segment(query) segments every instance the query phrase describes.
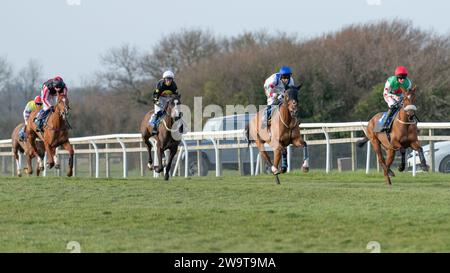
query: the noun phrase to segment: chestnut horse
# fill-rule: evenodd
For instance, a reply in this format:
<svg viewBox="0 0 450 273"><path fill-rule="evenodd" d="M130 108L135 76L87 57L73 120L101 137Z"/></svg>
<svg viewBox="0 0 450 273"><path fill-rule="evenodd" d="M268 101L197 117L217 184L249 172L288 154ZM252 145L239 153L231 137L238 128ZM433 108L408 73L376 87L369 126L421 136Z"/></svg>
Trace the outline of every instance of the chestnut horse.
<svg viewBox="0 0 450 273"><path fill-rule="evenodd" d="M416 86L413 89L409 90L402 88L403 98L400 109L394 117L391 131L389 137L387 132L374 132L377 123L384 113L378 113L369 120L367 129L366 136L363 140L358 141L358 146L362 147L369 139L378 157L378 160L384 171L384 176L387 184L391 185L391 177L396 176L390 168L397 150L401 152L402 159L398 169L401 173L405 168L405 153L407 148L410 147L419 153L421 163L421 167L424 171L428 171L428 168L418 136L417 119L415 113L417 109L414 104L416 101ZM381 151L381 147L388 153L385 161Z"/></svg>
<svg viewBox="0 0 450 273"><path fill-rule="evenodd" d="M298 118L298 92L302 85L291 87L284 92L284 97L281 104L272 116L270 127L262 128L262 120L265 110L259 111L250 122L246 129L247 138L249 142L254 141L259 150L260 154L265 161L271 168L272 173L276 176L276 182L279 184L278 174L286 172L287 168L286 151L286 147L292 143L295 147L304 147L304 155L302 168L304 172L308 172L309 168L309 160L307 143L302 139L299 126L300 122ZM268 154L265 150L264 143L268 143L274 151L274 160L273 165ZM281 169L279 169L279 164L282 157L283 159Z"/></svg>
<svg viewBox="0 0 450 273"><path fill-rule="evenodd" d="M21 163L19 159L19 152L25 155L28 165L32 165L32 159L34 158L34 154L32 153L30 144L24 140L25 141L19 141L19 132L25 125L24 123L20 123L13 131L11 136L12 142L12 150L14 158L16 162L17 168L17 175L21 178L22 170ZM43 162L44 157L45 153L45 149L42 141L38 141L36 144L38 155L36 162L36 173L38 177L43 169L44 169ZM24 168L24 171L28 173L28 168Z"/></svg>
<svg viewBox="0 0 450 273"><path fill-rule="evenodd" d="M71 177L73 173L73 157L74 151L72 146L70 143L68 134L70 127L68 120L69 109L70 109L68 101L66 97L59 95L58 97L56 106L54 106L54 110L48 116L46 124L43 125L44 132L38 132L36 124L33 121L39 111L34 111L31 113L29 118L30 122L26 129L27 139L32 148L32 152L35 156L37 155L36 142L37 137L41 139L44 143L45 150L47 154L47 167L51 169L52 167L59 168L58 159L56 153L56 148L61 145L69 154L69 169L66 176ZM32 171L31 166L28 166L28 172Z"/></svg>
<svg viewBox="0 0 450 273"><path fill-rule="evenodd" d="M180 96L174 94L169 96L168 100L164 108L165 114L158 126L158 134L152 137L156 140L156 145L159 166L153 166L152 152L151 154L152 145L149 139L152 131L152 126L148 124L154 110L149 111L144 117L140 126L140 130L143 140L147 147L149 158L147 166L151 170L155 169L156 173L161 173L164 168L162 161L164 150L170 150L170 154L165 167L165 175L164 179L168 180L170 175L170 171L173 159L177 151L181 138L182 114L179 109L180 101Z"/></svg>

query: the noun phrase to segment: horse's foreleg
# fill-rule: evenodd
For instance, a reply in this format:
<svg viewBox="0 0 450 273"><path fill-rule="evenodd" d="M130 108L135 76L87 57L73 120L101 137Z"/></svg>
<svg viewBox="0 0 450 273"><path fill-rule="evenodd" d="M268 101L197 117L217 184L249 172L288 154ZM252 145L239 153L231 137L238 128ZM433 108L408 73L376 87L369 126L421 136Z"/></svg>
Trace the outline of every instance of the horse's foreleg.
<svg viewBox="0 0 450 273"><path fill-rule="evenodd" d="M177 145L173 145L170 150L170 153L169 158L167 164L165 168L166 173L165 174L165 180L168 180L170 175L171 165L172 165L172 161L176 154L178 149L178 147Z"/></svg>
<svg viewBox="0 0 450 273"><path fill-rule="evenodd" d="M254 141L260 153L260 156L264 159L265 163L269 166L272 166L272 163L268 154L265 150L264 144L259 140L258 139Z"/></svg>
<svg viewBox="0 0 450 273"><path fill-rule="evenodd" d="M391 177L395 176L394 172L390 169L390 165L391 166L395 156L395 150L390 149L388 150L387 151L387 156L386 161L387 173L389 177Z"/></svg>
<svg viewBox="0 0 450 273"><path fill-rule="evenodd" d="M68 160L69 169L67 173L67 176L70 177L73 175L73 163L74 151L72 145L68 142L67 142L63 144L63 148L67 151L68 151L69 155L69 162Z"/></svg>
<svg viewBox="0 0 450 273"><path fill-rule="evenodd" d="M391 183L390 178L388 174L388 169L386 166L384 158L381 151L381 147L380 143L377 139L371 138L370 141L372 145L377 156L378 161L380 165L381 165L383 169L386 182L386 183L390 185Z"/></svg>
<svg viewBox="0 0 450 273"><path fill-rule="evenodd" d="M405 155L406 150L403 148L400 149L401 157L401 163L398 167L398 170L401 172L403 172L405 169L406 162Z"/></svg>
<svg viewBox="0 0 450 273"><path fill-rule="evenodd" d="M279 149L274 149L274 163L271 168L273 174L276 175L280 173L280 170L279 172L278 168L280 161L282 152L282 148L277 148Z"/></svg>
<svg viewBox="0 0 450 273"><path fill-rule="evenodd" d="M54 167L54 148L50 147L50 145L45 143L45 149L47 153L47 165L46 165L48 169L50 169Z"/></svg>
<svg viewBox="0 0 450 273"><path fill-rule="evenodd" d="M157 145L156 145L158 161L158 167L155 167L155 171L158 173L161 173L163 171L164 167L162 161L163 155L164 153L162 145L161 146L160 141L158 141Z"/></svg>
<svg viewBox="0 0 450 273"><path fill-rule="evenodd" d="M410 145L412 149L418 152L420 160L422 170L425 171L429 171L429 167L426 162L426 160L424 156L423 150L418 141L411 143L411 145ZM415 164L415 163L416 162L412 163Z"/></svg>

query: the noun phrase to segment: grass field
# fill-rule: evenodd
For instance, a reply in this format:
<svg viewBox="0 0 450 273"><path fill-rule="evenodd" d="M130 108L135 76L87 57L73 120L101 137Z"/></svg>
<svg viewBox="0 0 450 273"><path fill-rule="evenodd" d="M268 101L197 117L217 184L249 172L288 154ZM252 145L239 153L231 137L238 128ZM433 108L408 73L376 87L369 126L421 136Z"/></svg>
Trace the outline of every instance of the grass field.
<svg viewBox="0 0 450 273"><path fill-rule="evenodd" d="M282 185L275 185L273 176L246 177L230 176L226 177L176 178L167 183L161 179L136 179L38 178L0 178L0 252L70 252L66 247L69 241L80 242L82 252L370 252L366 248L369 241L380 242L382 252L450 252L450 176L437 174L419 174L414 178L409 174L397 174L391 187L385 185L381 174L375 173L367 176L362 173L332 173L327 175L322 172L313 171L307 174L293 173L281 176Z"/></svg>

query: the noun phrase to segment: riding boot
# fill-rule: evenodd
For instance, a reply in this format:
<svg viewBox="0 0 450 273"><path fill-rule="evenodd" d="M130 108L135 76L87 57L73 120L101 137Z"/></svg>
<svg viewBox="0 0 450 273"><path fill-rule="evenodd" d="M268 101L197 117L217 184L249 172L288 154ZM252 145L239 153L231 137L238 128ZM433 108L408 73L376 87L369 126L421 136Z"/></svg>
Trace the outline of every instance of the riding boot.
<svg viewBox="0 0 450 273"><path fill-rule="evenodd" d="M43 119L45 111L44 110L40 110L34 120L34 122L36 125L37 126L36 131L41 132L42 132L43 123Z"/></svg>
<svg viewBox="0 0 450 273"><path fill-rule="evenodd" d="M24 141L26 136L25 131L25 127L23 127L19 132L19 141L23 142Z"/></svg>
<svg viewBox="0 0 450 273"><path fill-rule="evenodd" d="M390 118L392 114L394 111L394 107L390 107L392 108L389 108L388 112L387 112L385 120L383 126L382 131L388 131L389 129Z"/></svg>
<svg viewBox="0 0 450 273"><path fill-rule="evenodd" d="M162 115L162 111L160 111L156 113L152 116L151 122L150 120L150 124L152 127L151 136L156 135L157 133L158 121L159 119Z"/></svg>
<svg viewBox="0 0 450 273"><path fill-rule="evenodd" d="M271 105L267 105L266 111L265 111L263 116L262 127L260 128L264 129L268 127L269 125L271 113Z"/></svg>

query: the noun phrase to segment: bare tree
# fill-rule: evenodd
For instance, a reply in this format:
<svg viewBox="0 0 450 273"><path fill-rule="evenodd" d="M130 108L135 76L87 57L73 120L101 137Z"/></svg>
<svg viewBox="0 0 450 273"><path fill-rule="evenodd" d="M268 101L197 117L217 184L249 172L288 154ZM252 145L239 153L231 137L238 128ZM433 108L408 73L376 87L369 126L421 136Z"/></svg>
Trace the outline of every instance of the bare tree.
<svg viewBox="0 0 450 273"><path fill-rule="evenodd" d="M40 62L34 59L30 59L26 67L22 68L17 76L15 81L18 85L18 90L23 96L24 100L28 100L30 99L39 93L42 82L42 66Z"/></svg>
<svg viewBox="0 0 450 273"><path fill-rule="evenodd" d="M0 57L0 90L1 92L4 88L7 81L10 77L12 73L12 69L10 65L7 61L6 57Z"/></svg>
<svg viewBox="0 0 450 273"><path fill-rule="evenodd" d="M101 63L106 66L106 72L101 73L101 77L106 80L109 87L118 90L125 89L132 92L134 97L138 100L142 96L144 92L142 84L146 79L139 63L140 54L136 47L126 44L118 48L114 48L108 51L105 55L101 56Z"/></svg>
<svg viewBox="0 0 450 273"><path fill-rule="evenodd" d="M188 30L184 29L179 32L170 34L169 36L163 38L158 45L154 47L151 53L144 56L142 63L143 70L155 79L159 78L164 70L171 69L176 73L184 67L188 67L196 63L203 58L206 58L212 56L220 51L220 47L214 36L209 31L195 30Z"/></svg>

